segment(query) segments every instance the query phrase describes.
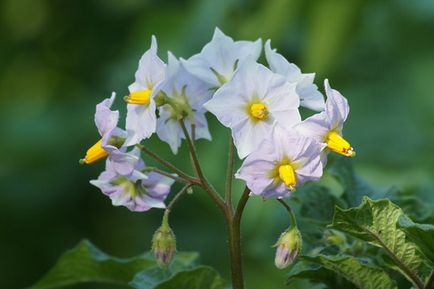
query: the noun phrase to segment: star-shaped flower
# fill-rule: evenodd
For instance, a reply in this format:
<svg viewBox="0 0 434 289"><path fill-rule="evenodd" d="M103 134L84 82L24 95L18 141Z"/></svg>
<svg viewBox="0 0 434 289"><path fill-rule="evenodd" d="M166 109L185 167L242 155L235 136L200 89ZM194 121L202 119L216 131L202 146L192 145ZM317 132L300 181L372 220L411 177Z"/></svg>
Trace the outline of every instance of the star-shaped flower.
<svg viewBox="0 0 434 289"><path fill-rule="evenodd" d="M253 151L258 148L261 142L269 136L275 121L284 127L289 128L301 121L300 115L298 110L299 104L299 98L295 91L295 84L291 84L282 76L274 73L264 66L250 59L242 65L234 76L232 80L218 90L210 101L204 104L205 108L216 116L221 123L232 130L232 135L240 158L244 158Z"/></svg>
<svg viewBox="0 0 434 289"><path fill-rule="evenodd" d="M203 104L211 98L212 92L208 90L206 83L189 73L184 66L173 54L169 53L167 71L167 78L159 87L159 93L164 95L164 102L166 103L159 108L159 117L157 123L157 133L160 139L168 143L173 153L176 154L181 144L182 139L186 139L184 133L178 121L183 120L190 135L192 134L191 128L194 122L195 128L195 139L201 138L211 140L207 122L205 115L206 110L203 108Z"/></svg>
<svg viewBox="0 0 434 289"><path fill-rule="evenodd" d="M318 143L311 139L301 136L294 132L290 133L277 125L273 128L272 138L264 141L260 147L246 158L241 167L236 174L236 177L245 181L247 186L253 194L268 197L280 198L290 196L296 187L308 181L317 181L322 175L323 168L320 159L320 147Z"/></svg>
<svg viewBox="0 0 434 289"><path fill-rule="evenodd" d="M128 134L123 130L117 127L119 115L119 111L113 111L110 109L115 99L115 93L113 92L111 97L104 100L96 106L95 121L96 126L102 138L87 150L85 158L79 161L82 163L90 164L108 156L111 161L113 169L119 173L119 174L126 175L131 173L134 167L134 162L136 162L139 157L126 153L125 140Z"/></svg>
<svg viewBox="0 0 434 289"><path fill-rule="evenodd" d="M165 208L164 201L169 193L174 180L154 172L146 173L142 172L146 165L139 158L139 151L136 147L130 154L137 160L134 164L134 170L128 175L121 175L114 169L113 162L109 159L106 160L106 170L100 174L97 180L91 180L90 183L99 188L105 195L109 196L114 206L126 206L129 210L139 212L148 210L152 208Z"/></svg>
<svg viewBox="0 0 434 289"><path fill-rule="evenodd" d="M343 125L349 113L349 106L345 97L340 93L338 91L331 88L327 79L326 78L324 84L327 97L325 110L308 118L295 127L301 134L314 139L323 146L324 149L322 155L323 162L325 163L327 154L329 149L345 156L352 157L356 154L353 148L342 136Z"/></svg>

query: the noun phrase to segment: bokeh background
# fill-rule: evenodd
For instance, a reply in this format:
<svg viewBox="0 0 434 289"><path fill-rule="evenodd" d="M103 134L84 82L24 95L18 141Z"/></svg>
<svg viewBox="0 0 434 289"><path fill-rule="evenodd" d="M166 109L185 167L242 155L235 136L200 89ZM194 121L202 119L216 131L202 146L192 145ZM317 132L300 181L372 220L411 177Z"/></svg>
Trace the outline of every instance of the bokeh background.
<svg viewBox="0 0 434 289"><path fill-rule="evenodd" d="M103 162L90 166L80 166L78 161L98 137L93 121L94 106L114 90L121 96L127 94L127 87L132 81L141 54L148 48L152 33L158 37L161 58L167 59L167 50L185 58L198 51L211 37L215 26L236 39L272 39L272 45L304 71L317 73L316 83L321 87L325 77L350 100L351 113L344 132L359 154L354 162L357 171L379 189L392 185L408 189L425 189L433 187L434 167L434 2L430 0L369 1L365 0L218 0L82 0L1 0L0 5L0 277L0 288L23 288L33 283L53 265L59 255L83 238L88 238L105 251L120 257L132 256L149 249L152 234L160 222L162 211L152 210L146 213L131 213L127 209L112 207L108 199L88 183L103 169ZM284 274L273 267L274 250L271 246L288 223L286 213L272 202L255 199L248 204L243 230L245 269L248 288L283 288ZM172 224L177 236L179 250L199 250L203 263L215 266L227 279L229 271L226 251L225 228L220 213L204 194L198 191L179 202L173 214ZM199 141L199 155L215 187L222 188L228 133L210 116L213 142ZM171 155L166 144L161 144L155 136L149 143L153 149L184 168L187 162L185 146L177 157ZM115 106L124 111L120 97Z"/></svg>

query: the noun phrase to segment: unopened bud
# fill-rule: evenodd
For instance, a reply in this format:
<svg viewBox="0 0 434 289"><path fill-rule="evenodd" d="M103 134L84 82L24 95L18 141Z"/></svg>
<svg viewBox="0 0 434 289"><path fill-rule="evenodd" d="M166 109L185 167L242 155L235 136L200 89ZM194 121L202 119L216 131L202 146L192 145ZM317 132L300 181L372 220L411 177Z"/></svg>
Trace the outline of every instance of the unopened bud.
<svg viewBox="0 0 434 289"><path fill-rule="evenodd" d="M153 236L152 243L152 249L154 256L158 263L162 267L167 267L171 262L176 252L176 239L174 234L168 223L168 215L170 211L166 210L165 215L164 213L162 224L155 232Z"/></svg>
<svg viewBox="0 0 434 289"><path fill-rule="evenodd" d="M299 230L295 227L289 229L282 233L275 246L277 247L275 258L275 266L279 269L283 269L292 264L301 251L302 243L302 239Z"/></svg>
<svg viewBox="0 0 434 289"><path fill-rule="evenodd" d="M167 100L167 95L162 91L161 91L157 93L154 98L155 103L157 107L161 106L165 104L166 104Z"/></svg>

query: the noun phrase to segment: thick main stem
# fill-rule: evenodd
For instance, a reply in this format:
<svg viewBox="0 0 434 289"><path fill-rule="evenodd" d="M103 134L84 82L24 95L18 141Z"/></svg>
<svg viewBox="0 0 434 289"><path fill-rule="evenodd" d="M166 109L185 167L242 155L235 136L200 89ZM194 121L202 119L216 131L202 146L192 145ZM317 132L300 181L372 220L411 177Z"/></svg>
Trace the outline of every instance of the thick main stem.
<svg viewBox="0 0 434 289"><path fill-rule="evenodd" d="M242 214L249 197L250 190L246 187L238 203L238 204L234 214L232 208L227 203L226 210L226 219L228 227L229 251L230 255L231 271L232 285L233 289L244 289L244 283L242 267L241 244L241 235L240 231Z"/></svg>
<svg viewBox="0 0 434 289"><path fill-rule="evenodd" d="M224 200L208 181L204 175L198 159L194 143L187 129L183 120L181 119L179 123L184 133L190 153L193 168L200 181L200 185L210 196L224 214L228 229L228 237L231 269L232 285L232 289L244 289L243 273L242 268L241 245L240 227L242 214L249 197L250 190L246 187L234 212L231 201L232 180L233 148L232 140L229 154L227 178L226 179L226 191L225 198Z"/></svg>

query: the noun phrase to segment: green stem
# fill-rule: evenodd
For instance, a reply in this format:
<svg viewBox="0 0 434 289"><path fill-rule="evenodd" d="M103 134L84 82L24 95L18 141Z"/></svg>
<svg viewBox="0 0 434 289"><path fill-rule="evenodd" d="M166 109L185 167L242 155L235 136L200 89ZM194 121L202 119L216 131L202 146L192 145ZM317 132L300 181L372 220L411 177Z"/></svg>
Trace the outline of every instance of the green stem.
<svg viewBox="0 0 434 289"><path fill-rule="evenodd" d="M289 214L291 220L291 224L289 229L291 229L295 227L297 227L297 223L295 215L292 209L286 202L281 199L277 199L278 202L282 204Z"/></svg>
<svg viewBox="0 0 434 289"><path fill-rule="evenodd" d="M233 172L234 152L234 146L232 136L229 136L229 147L228 158L226 174L226 183L225 196L225 200L228 206L232 207L232 186Z"/></svg>
<svg viewBox="0 0 434 289"><path fill-rule="evenodd" d="M231 207L227 206L227 218L229 246L229 250L231 263L231 269L232 285L233 289L244 289L244 283L242 267L241 244L241 235L240 231L241 221L242 214L249 197L250 190L246 187L238 203L235 213L234 214Z"/></svg>
<svg viewBox="0 0 434 289"><path fill-rule="evenodd" d="M154 172L163 175L181 183L191 184L192 182L189 180L170 173L154 167L147 167L141 171L146 172Z"/></svg>
<svg viewBox="0 0 434 289"><path fill-rule="evenodd" d="M434 289L434 269L433 269L424 288L427 289Z"/></svg>
<svg viewBox="0 0 434 289"><path fill-rule="evenodd" d="M182 129L186 138L189 149L193 167L196 172L198 178L202 187L210 196L218 206L222 212L226 215L227 214L226 209L226 205L224 201L217 191L213 188L205 177L203 173L197 156L196 149L186 128L184 121L180 120L179 122Z"/></svg>
<svg viewBox="0 0 434 289"><path fill-rule="evenodd" d="M186 184L173 198L167 206L166 210L169 211L171 211L174 205L188 190L194 184L188 183L190 184Z"/></svg>
<svg viewBox="0 0 434 289"><path fill-rule="evenodd" d="M194 177L190 176L184 172L179 169L175 166L154 153L144 146L140 144L135 145L142 151L149 155L151 157L165 167L170 170L182 177L192 182L197 183L197 181Z"/></svg>

